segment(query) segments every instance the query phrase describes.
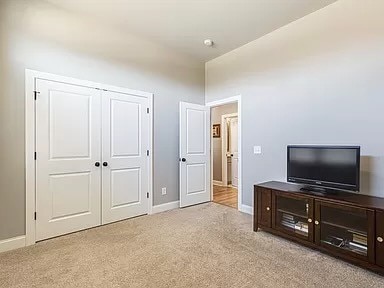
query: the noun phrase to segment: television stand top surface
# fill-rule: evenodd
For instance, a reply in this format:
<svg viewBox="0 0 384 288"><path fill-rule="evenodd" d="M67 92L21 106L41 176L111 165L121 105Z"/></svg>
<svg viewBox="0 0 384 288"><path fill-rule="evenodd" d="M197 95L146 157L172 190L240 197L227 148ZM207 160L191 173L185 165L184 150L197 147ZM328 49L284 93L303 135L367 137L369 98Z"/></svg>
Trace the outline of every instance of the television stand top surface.
<svg viewBox="0 0 384 288"><path fill-rule="evenodd" d="M322 200L330 200L337 201L341 203L349 204L353 204L357 206L375 209L379 209L384 211L384 198L366 195L365 194L335 190L335 193L328 193L312 191L308 191L305 187L309 185L304 185L291 183L275 181L270 181L255 185L255 187L258 187L290 193L295 193L305 195Z"/></svg>
<svg viewBox="0 0 384 288"><path fill-rule="evenodd" d="M336 195L340 192L341 192L340 190L325 188L318 187L314 186L306 185L302 187L301 186L300 191L307 192L319 195L324 195L328 194L329 195L331 194Z"/></svg>

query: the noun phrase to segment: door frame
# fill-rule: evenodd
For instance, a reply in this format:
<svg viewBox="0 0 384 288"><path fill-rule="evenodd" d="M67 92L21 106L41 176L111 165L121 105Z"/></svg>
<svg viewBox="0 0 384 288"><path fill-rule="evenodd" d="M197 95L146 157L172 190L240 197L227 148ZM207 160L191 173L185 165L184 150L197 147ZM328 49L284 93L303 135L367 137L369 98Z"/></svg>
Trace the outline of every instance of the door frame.
<svg viewBox="0 0 384 288"><path fill-rule="evenodd" d="M153 101L154 93L140 91L84 80L28 69L25 69L25 182L25 199L26 203L25 210L26 228L25 232L26 242L26 246L32 245L36 243L36 224L35 220L36 204L36 163L35 159L36 143L36 111L35 104L36 80L39 79L59 82L102 90L134 95L148 98L149 102L149 145L148 150L150 151L148 159L149 171L148 179L149 185L148 214L152 214L153 204Z"/></svg>
<svg viewBox="0 0 384 288"><path fill-rule="evenodd" d="M238 118L238 113L236 112L237 113L225 114L221 116L221 117L222 137L222 146L221 144L222 150L222 183L224 186L228 186L228 177L227 173L228 169L228 161L225 161L227 156L226 157L227 145L227 141L225 141L225 137L227 137L228 132L228 128L226 124L226 119L229 118Z"/></svg>
<svg viewBox="0 0 384 288"><path fill-rule="evenodd" d="M243 181L242 174L242 94L238 95L206 103L205 105L211 108L227 104L234 103L238 103L238 108L237 112L238 116L238 155L239 153L238 162L238 211L245 212L249 210L245 207L243 207L242 200L242 185ZM212 145L211 146L211 179L213 180L213 160ZM213 182L211 180L211 202L213 199ZM211 138L210 140L213 144L213 137L211 132ZM212 127L212 118L210 122L211 122L210 127Z"/></svg>

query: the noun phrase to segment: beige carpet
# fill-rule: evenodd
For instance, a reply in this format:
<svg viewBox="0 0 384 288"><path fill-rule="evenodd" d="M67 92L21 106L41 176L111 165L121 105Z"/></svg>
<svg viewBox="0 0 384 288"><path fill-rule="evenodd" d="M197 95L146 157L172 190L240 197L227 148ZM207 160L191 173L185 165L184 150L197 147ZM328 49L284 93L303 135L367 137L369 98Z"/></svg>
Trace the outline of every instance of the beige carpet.
<svg viewBox="0 0 384 288"><path fill-rule="evenodd" d="M0 254L0 287L349 287L384 287L384 278L375 274L325 255L262 232L256 233L252 231L252 217L238 212L234 209L211 203L179 210L175 210L155 215L141 217L65 236L39 243L34 246Z"/></svg>

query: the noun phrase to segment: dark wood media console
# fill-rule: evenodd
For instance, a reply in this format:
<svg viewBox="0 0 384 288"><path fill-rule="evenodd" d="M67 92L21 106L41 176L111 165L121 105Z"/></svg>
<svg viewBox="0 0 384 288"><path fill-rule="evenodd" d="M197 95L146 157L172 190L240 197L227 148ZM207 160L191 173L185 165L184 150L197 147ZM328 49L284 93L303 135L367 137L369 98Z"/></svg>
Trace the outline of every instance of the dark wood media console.
<svg viewBox="0 0 384 288"><path fill-rule="evenodd" d="M307 246L327 253L384 275L384 198L374 197L355 193L341 192L329 194L323 194L312 192L304 192L300 190L303 186L295 184L272 181L254 185L254 231L263 230Z"/></svg>

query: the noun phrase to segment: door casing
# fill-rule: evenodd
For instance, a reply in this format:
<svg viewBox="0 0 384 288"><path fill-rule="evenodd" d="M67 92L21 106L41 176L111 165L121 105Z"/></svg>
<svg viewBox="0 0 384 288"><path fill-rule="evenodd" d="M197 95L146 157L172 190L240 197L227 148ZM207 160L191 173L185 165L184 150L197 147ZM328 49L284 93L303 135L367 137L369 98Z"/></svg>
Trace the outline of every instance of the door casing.
<svg viewBox="0 0 384 288"><path fill-rule="evenodd" d="M138 91L126 88L108 85L90 81L77 79L73 78L34 70L26 69L25 72L25 157L26 165L25 169L26 187L26 235L26 246L32 245L36 243L36 229L35 224L36 202L36 163L35 158L36 144L35 97L39 95L36 90L36 79L41 79L72 84L97 89L141 96L149 98L149 151L150 151L148 159L149 168L148 179L149 194L148 205L148 214L152 214L153 200L153 93Z"/></svg>

